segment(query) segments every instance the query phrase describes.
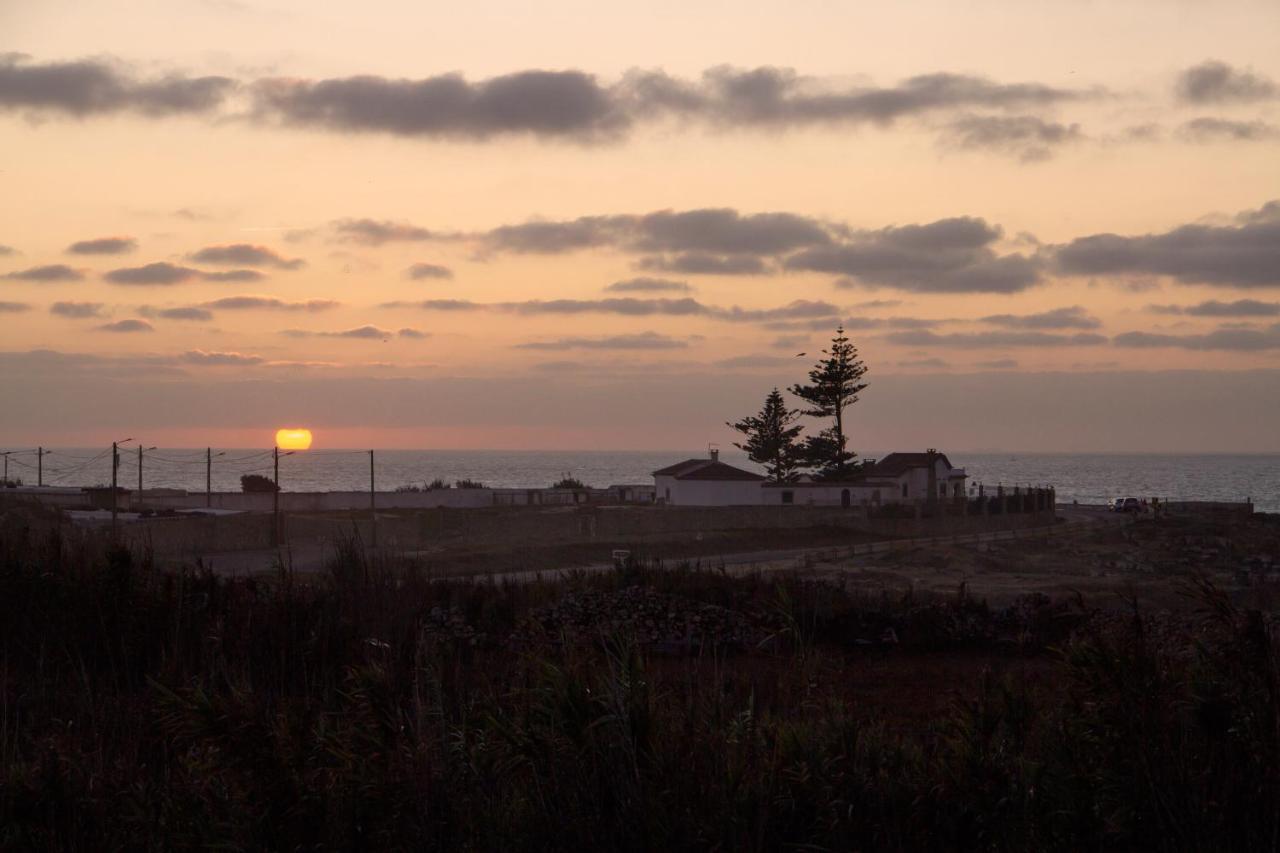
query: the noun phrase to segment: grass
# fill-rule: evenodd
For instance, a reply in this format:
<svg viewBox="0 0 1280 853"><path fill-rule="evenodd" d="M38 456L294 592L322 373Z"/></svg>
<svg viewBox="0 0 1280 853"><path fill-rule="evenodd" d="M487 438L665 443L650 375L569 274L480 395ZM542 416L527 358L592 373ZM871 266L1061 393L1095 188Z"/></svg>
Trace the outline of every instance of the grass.
<svg viewBox="0 0 1280 853"><path fill-rule="evenodd" d="M271 581L222 579L206 571L159 572L137 553L80 551L56 536L0 523L0 849L830 850L1275 850L1280 833L1280 696L1275 637L1269 614L1240 607L1204 581L1187 585L1200 610L1189 624L1137 609L1093 613L1078 602L1033 598L999 609L966 595L872 597L793 575L730 577L711 569L629 566L614 574L506 584L435 581L369 560L357 540L339 544L324 578L301 580L283 566ZM625 613L607 613L576 635L534 637L522 627L564 611L566 601L628 600L637 588L672 608L718 608L747 617L765 641L743 645L705 639L680 654L664 654ZM950 675L947 685L912 681L922 661L937 663ZM862 688L871 672L899 676L868 701Z"/></svg>

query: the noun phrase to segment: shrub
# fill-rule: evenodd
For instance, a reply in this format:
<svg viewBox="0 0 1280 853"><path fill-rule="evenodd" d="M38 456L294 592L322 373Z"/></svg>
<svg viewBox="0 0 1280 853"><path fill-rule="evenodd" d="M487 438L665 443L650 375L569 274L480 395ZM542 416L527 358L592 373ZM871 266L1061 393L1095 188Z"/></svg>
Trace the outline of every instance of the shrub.
<svg viewBox="0 0 1280 853"><path fill-rule="evenodd" d="M455 487L459 489L480 489L485 488L484 484L481 482L468 479L460 479L455 482Z"/></svg>
<svg viewBox="0 0 1280 853"><path fill-rule="evenodd" d="M274 481L264 475L256 474L244 474L240 479L242 491L246 493L267 493L278 491L278 487Z"/></svg>
<svg viewBox="0 0 1280 853"><path fill-rule="evenodd" d="M580 480L573 477L566 476L552 485L552 489L584 490L590 488Z"/></svg>

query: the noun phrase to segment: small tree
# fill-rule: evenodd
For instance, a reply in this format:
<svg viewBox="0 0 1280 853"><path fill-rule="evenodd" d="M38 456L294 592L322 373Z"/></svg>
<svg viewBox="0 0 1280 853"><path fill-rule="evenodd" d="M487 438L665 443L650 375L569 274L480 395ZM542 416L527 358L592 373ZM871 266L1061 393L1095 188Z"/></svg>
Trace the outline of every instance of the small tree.
<svg viewBox="0 0 1280 853"><path fill-rule="evenodd" d="M777 483L791 482L794 478L801 461L800 447L795 442L803 427L793 426L798 414L797 410L787 409L783 398L776 386L767 397L759 414L744 418L738 422L726 424L747 436L746 441L733 445L747 453L751 460L765 467L769 481Z"/></svg>
<svg viewBox="0 0 1280 853"><path fill-rule="evenodd" d="M588 489L585 483L578 479L571 476L565 476L550 487L553 489L563 489L579 491Z"/></svg>
<svg viewBox="0 0 1280 853"><path fill-rule="evenodd" d="M844 409L858 400L858 394L868 386L862 380L868 369L858 357L857 348L849 341L840 325L829 348L823 350L825 357L809 373L810 385L793 385L789 391L810 406L801 413L806 416L820 418L834 418L834 425L807 439L804 449L805 463L818 470L822 476L835 477L844 476L856 458L856 454L848 450L844 421Z"/></svg>
<svg viewBox="0 0 1280 853"><path fill-rule="evenodd" d="M240 479L242 491L246 493L269 493L279 490L273 480L260 474L244 474Z"/></svg>

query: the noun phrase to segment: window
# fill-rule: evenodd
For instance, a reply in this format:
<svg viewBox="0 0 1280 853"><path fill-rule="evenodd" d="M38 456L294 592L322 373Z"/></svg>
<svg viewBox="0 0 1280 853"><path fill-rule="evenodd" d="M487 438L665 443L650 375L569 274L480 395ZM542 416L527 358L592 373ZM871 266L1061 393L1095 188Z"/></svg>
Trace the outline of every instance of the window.
<svg viewBox="0 0 1280 853"><path fill-rule="evenodd" d="M794 504L794 491L784 490L781 494L781 500L782 504Z"/></svg>
<svg viewBox="0 0 1280 853"><path fill-rule="evenodd" d="M909 495L909 485L905 482L902 486L902 497L906 499Z"/></svg>
<svg viewBox="0 0 1280 853"><path fill-rule="evenodd" d="M939 497L945 498L947 494L947 488L945 482L944 484L940 484L939 489Z"/></svg>
<svg viewBox="0 0 1280 853"><path fill-rule="evenodd" d="M671 498L671 492L668 486L665 490L665 499L669 502Z"/></svg>

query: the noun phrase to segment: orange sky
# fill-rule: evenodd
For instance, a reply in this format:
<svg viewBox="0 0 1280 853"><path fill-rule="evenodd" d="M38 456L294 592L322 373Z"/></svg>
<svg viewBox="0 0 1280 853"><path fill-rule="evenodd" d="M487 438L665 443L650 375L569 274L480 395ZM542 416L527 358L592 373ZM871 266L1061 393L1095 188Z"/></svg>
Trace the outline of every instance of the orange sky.
<svg viewBox="0 0 1280 853"><path fill-rule="evenodd" d="M410 2L315 5L284 0L120 3L56 0L1 7L0 146L0 396L0 443L110 441L108 423L153 425L167 443L266 444L288 398L333 445L680 447L728 437L718 425L754 407L770 386L798 380L837 322L848 321L877 387L895 385L878 418L930 407L931 376L973 377L970 391L1054 447L1078 447L1078 430L1018 407L1009 376L1193 370L1184 398L1210 400L1216 374L1249 377L1262 396L1280 384L1280 202L1280 131L1280 6L1270 2L796 3L476 3L445 11ZM1275 449L1280 422L1245 399L1204 412L1169 447ZM459 423L398 410L397 388L554 388L564 415L539 410L534 396L507 413L450 390ZM353 424L329 392L363 380L380 389ZM612 411L639 377L654 405L585 426L582 412ZM936 444L981 441L980 423L941 418ZM228 401L218 416L177 411L193 388ZM87 386L113 389L91 410Z"/></svg>

